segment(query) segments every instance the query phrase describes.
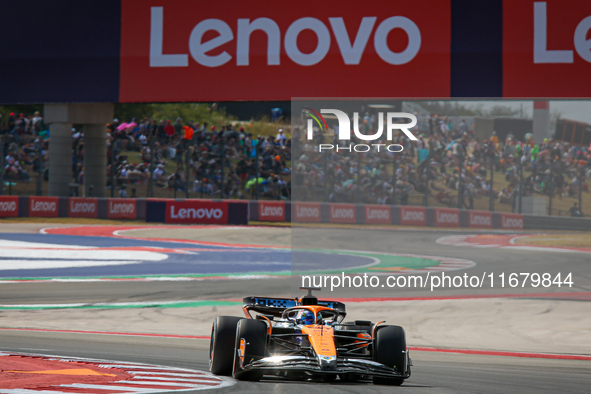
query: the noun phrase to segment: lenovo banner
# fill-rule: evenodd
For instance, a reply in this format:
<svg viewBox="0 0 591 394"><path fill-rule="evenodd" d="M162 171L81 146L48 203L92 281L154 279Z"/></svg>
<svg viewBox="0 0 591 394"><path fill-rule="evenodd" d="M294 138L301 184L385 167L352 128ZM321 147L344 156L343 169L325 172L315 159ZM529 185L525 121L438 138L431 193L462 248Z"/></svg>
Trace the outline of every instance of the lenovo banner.
<svg viewBox="0 0 591 394"><path fill-rule="evenodd" d="M0 196L0 217L19 217L19 200L17 196Z"/></svg>
<svg viewBox="0 0 591 394"><path fill-rule="evenodd" d="M137 219L137 207L135 199L108 199L108 210L107 214L109 219Z"/></svg>
<svg viewBox="0 0 591 394"><path fill-rule="evenodd" d="M460 227L460 212L458 209L442 208L435 208L435 226L440 227Z"/></svg>
<svg viewBox="0 0 591 394"><path fill-rule="evenodd" d="M73 198L69 198L69 212L68 216L71 217L96 218L98 218L98 198Z"/></svg>
<svg viewBox="0 0 591 394"><path fill-rule="evenodd" d="M292 217L295 222L321 222L321 207L320 203L303 203L295 202L295 216L292 211Z"/></svg>
<svg viewBox="0 0 591 394"><path fill-rule="evenodd" d="M504 0L503 5L503 97L589 97L591 82L591 1L577 1L549 0L545 1L523 0Z"/></svg>
<svg viewBox="0 0 591 394"><path fill-rule="evenodd" d="M259 217L259 221L285 221L285 203L278 201L258 201Z"/></svg>
<svg viewBox="0 0 591 394"><path fill-rule="evenodd" d="M501 213L501 229L507 229L511 230L518 229L520 230L524 228L524 222L523 215L518 214Z"/></svg>
<svg viewBox="0 0 591 394"><path fill-rule="evenodd" d="M222 0L210 2L183 0L122 0L120 102L215 101L246 100L289 100L294 97L388 97L394 93L399 97L450 97L451 6L449 1L416 0L412 2L360 2L351 0L277 2L268 0L249 2Z"/></svg>
<svg viewBox="0 0 591 394"><path fill-rule="evenodd" d="M476 211L469 211L469 227L474 228L493 228L492 217L492 212Z"/></svg>
<svg viewBox="0 0 591 394"><path fill-rule="evenodd" d="M426 226L426 211L425 207L412 207L404 206L400 208L400 224L407 225Z"/></svg>
<svg viewBox="0 0 591 394"><path fill-rule="evenodd" d="M356 223L356 209L354 204L329 204L330 210L330 214L329 218L331 223Z"/></svg>
<svg viewBox="0 0 591 394"><path fill-rule="evenodd" d="M59 207L59 197L29 197L29 217L58 217Z"/></svg>
<svg viewBox="0 0 591 394"><path fill-rule="evenodd" d="M167 200L166 205L165 223L194 224L228 224L228 202L217 202L205 200L187 200L183 201Z"/></svg>
<svg viewBox="0 0 591 394"><path fill-rule="evenodd" d="M365 205L365 224L392 224L391 217L391 210L389 206L381 205Z"/></svg>

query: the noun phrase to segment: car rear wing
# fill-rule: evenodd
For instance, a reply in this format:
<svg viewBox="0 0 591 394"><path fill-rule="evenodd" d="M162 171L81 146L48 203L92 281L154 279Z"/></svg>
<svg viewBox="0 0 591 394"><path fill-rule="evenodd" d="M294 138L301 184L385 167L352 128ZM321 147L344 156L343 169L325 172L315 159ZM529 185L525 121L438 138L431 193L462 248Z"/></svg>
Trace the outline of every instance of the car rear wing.
<svg viewBox="0 0 591 394"><path fill-rule="evenodd" d="M243 309L250 317L250 311L253 311L262 314L280 317L285 310L289 308L301 305L298 299L273 298L252 296L243 298ZM346 311L345 304L337 301L322 300L318 300L317 304L323 306L333 309L343 318L346 316Z"/></svg>

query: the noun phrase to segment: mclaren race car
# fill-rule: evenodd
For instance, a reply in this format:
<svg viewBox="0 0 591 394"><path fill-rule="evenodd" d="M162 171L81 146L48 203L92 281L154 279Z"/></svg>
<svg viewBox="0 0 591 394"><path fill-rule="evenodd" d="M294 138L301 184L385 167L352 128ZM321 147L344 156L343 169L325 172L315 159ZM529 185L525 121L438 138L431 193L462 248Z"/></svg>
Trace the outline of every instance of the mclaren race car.
<svg viewBox="0 0 591 394"><path fill-rule="evenodd" d="M342 322L346 315L345 305L340 302L318 300L311 292L317 288L300 288L309 292L299 299L288 299L257 297L245 297L243 309L246 317L218 316L213 323L210 346L210 372L219 375L230 375L239 380L258 381L265 375L301 380L314 379L332 381L338 378L343 381L373 380L374 384L401 385L410 375L411 364L403 327L367 321Z"/></svg>

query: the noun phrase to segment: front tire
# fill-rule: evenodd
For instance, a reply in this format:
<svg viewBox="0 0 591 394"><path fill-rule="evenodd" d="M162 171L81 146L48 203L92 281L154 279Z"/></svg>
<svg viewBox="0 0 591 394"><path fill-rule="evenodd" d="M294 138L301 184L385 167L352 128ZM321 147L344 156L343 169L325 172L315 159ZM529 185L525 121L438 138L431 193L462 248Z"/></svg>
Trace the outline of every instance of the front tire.
<svg viewBox="0 0 591 394"><path fill-rule="evenodd" d="M263 371L259 370L251 370L243 369L242 366L262 358L266 356L267 334L267 324L261 321L249 319L243 319L238 324L236 333L235 342L233 377L238 380L259 381L263 376Z"/></svg>
<svg viewBox="0 0 591 394"><path fill-rule="evenodd" d="M405 373L407 368L406 361L407 361L405 332L403 328L399 326L382 326L377 329L376 336L374 340L373 357L374 361L378 362L394 369L399 373ZM385 385L392 385L399 386L404 382L404 378L396 377L392 378L373 377L374 384Z"/></svg>
<svg viewBox="0 0 591 394"><path fill-rule="evenodd" d="M213 323L210 344L210 370L213 374L226 376L231 375L233 366L234 356L234 341L236 336L237 324L242 318L231 316L220 316L215 318Z"/></svg>

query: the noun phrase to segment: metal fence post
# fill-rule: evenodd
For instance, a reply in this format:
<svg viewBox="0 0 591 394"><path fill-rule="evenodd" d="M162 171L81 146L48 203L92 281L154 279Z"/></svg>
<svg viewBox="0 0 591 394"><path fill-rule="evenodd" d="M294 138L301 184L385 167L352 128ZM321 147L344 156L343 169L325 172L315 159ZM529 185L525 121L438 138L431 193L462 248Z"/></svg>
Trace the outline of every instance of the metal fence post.
<svg viewBox="0 0 591 394"><path fill-rule="evenodd" d="M5 180L4 177L5 170L4 155L4 135L1 135L0 138L0 195L4 195Z"/></svg>
<svg viewBox="0 0 591 394"><path fill-rule="evenodd" d="M224 169L225 149L225 142L223 138L221 140L221 149L220 153L221 165L221 174L220 191L221 197L223 200L224 196L224 180L225 182L224 175Z"/></svg>
<svg viewBox="0 0 591 394"><path fill-rule="evenodd" d="M42 143L40 140L37 144L37 149L38 171L37 190L36 195L38 196L42 196L42 184L43 178L42 180L43 172L43 161L41 153L42 151Z"/></svg>
<svg viewBox="0 0 591 394"><path fill-rule="evenodd" d="M361 182L361 157L362 153L358 153L357 158L357 183L357 203L363 203L362 199Z"/></svg>
<svg viewBox="0 0 591 394"><path fill-rule="evenodd" d="M397 166L396 153L394 153L393 156L393 186L392 201L392 205L396 205L396 201L397 173Z"/></svg>
<svg viewBox="0 0 591 394"><path fill-rule="evenodd" d="M185 162L186 167L185 172L186 170L186 179L185 184L186 192L186 196L187 200L190 197L189 192L189 188L190 182L189 184L190 173L189 169L190 163L190 147L188 146L186 151L186 155L185 159L186 163Z"/></svg>
<svg viewBox="0 0 591 394"><path fill-rule="evenodd" d="M494 156L491 156L490 159L491 164L490 165L491 176L489 194L489 211L494 212L494 194L493 190L494 182Z"/></svg>
<svg viewBox="0 0 591 394"><path fill-rule="evenodd" d="M153 135L152 138L150 142L150 149L151 155L150 159L149 176L150 176L149 181L149 187L148 196L153 198L154 194L154 175L153 177L155 160L156 153L154 149L155 147L155 138Z"/></svg>
<svg viewBox="0 0 591 394"><path fill-rule="evenodd" d="M517 213L521 214L522 212L522 207L523 187L523 163L520 157L519 173L520 181L519 179L518 202L518 211Z"/></svg>
<svg viewBox="0 0 591 394"><path fill-rule="evenodd" d="M424 195L424 204L426 208L429 204L429 173L428 162L427 165L425 169L425 177L426 183Z"/></svg>
<svg viewBox="0 0 591 394"><path fill-rule="evenodd" d="M580 171L579 181L578 200L579 209L582 213L582 185L584 178L584 168L585 167L581 166Z"/></svg>
<svg viewBox="0 0 591 394"><path fill-rule="evenodd" d="M328 159L327 152L325 152L324 155L324 192L323 201L327 203L328 187L329 187L328 182Z"/></svg>
<svg viewBox="0 0 591 394"><path fill-rule="evenodd" d="M258 180L260 175L259 172L259 149L258 151L260 141L257 139L258 140L253 140L253 142L257 141L254 147L255 151L255 199L259 201L259 182Z"/></svg>
<svg viewBox="0 0 591 394"><path fill-rule="evenodd" d="M458 191L458 204L457 208L462 210L463 200L463 181L462 177L464 158L463 154L462 152L459 156L458 154L459 162L459 170Z"/></svg>
<svg viewBox="0 0 591 394"><path fill-rule="evenodd" d="M553 165L554 160L551 161L549 170L550 170L549 178L547 182L549 193L549 200L548 215L552 217L552 203L554 191L553 172Z"/></svg>
<svg viewBox="0 0 591 394"><path fill-rule="evenodd" d="M115 185L114 178L115 170L114 166L115 144L117 140L114 140L110 147L111 152L110 153L110 173L111 193L111 198L115 197L114 196L115 190Z"/></svg>

